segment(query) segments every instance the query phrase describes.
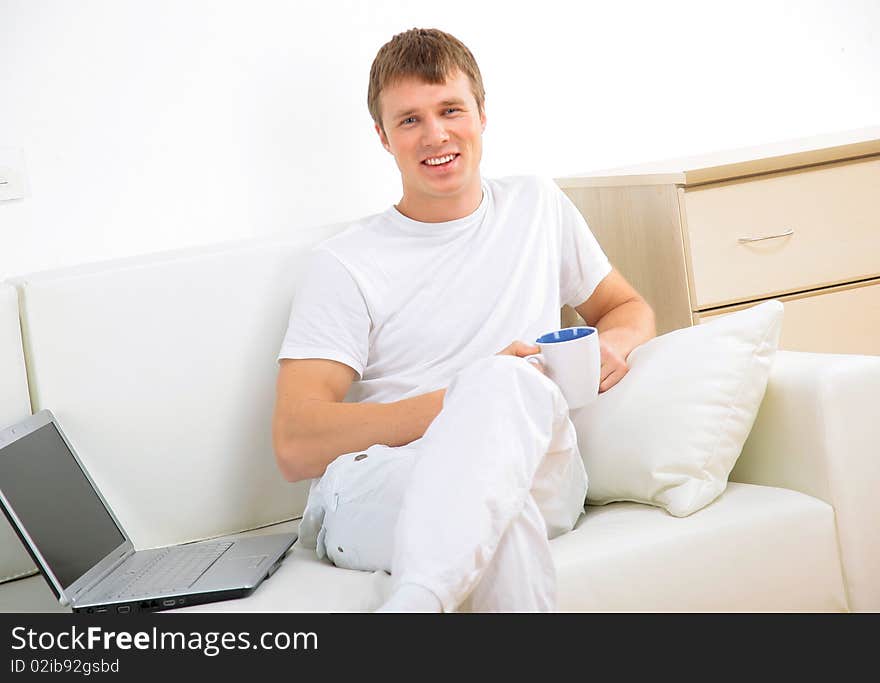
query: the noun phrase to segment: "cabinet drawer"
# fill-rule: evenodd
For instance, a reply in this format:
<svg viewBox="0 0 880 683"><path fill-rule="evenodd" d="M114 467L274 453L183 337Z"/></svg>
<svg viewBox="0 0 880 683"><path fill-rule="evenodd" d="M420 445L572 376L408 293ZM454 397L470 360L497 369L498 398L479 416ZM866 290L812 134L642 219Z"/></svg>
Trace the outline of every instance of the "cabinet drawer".
<svg viewBox="0 0 880 683"><path fill-rule="evenodd" d="M795 351L880 355L880 281L875 284L831 291L799 298L782 299L785 308L780 348ZM729 312L721 311L710 316L702 315L699 322L708 322Z"/></svg>
<svg viewBox="0 0 880 683"><path fill-rule="evenodd" d="M700 309L878 276L880 269L880 156L862 160L684 190L682 204L687 226L696 305ZM744 243L738 239L781 234L788 230L794 231L790 236Z"/></svg>

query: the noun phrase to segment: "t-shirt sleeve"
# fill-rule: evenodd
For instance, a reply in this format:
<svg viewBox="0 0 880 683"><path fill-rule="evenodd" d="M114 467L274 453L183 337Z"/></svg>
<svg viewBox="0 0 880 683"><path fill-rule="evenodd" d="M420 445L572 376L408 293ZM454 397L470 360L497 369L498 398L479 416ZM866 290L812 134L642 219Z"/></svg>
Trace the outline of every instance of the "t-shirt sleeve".
<svg viewBox="0 0 880 683"><path fill-rule="evenodd" d="M343 363L353 368L361 379L367 363L371 322L366 303L357 284L347 269L332 253L323 248L313 252L294 293L288 326L277 360L286 359L328 359Z"/></svg>
<svg viewBox="0 0 880 683"><path fill-rule="evenodd" d="M549 181L555 194L561 234L560 302L575 307L585 302L592 294L597 286L611 271L611 264L589 228L583 216L561 189L553 181Z"/></svg>

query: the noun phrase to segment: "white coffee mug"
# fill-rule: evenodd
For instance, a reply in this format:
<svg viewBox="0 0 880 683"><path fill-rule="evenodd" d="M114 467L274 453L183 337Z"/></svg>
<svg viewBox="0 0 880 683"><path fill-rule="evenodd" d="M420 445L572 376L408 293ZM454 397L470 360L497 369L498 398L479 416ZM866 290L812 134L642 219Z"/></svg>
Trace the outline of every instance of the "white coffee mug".
<svg viewBox="0 0 880 683"><path fill-rule="evenodd" d="M600 382L601 366L598 330L593 327L581 326L560 329L543 335L535 341L542 352L525 357L530 363L534 359L540 361L548 377L558 385L571 410L583 407L591 402L597 397Z"/></svg>

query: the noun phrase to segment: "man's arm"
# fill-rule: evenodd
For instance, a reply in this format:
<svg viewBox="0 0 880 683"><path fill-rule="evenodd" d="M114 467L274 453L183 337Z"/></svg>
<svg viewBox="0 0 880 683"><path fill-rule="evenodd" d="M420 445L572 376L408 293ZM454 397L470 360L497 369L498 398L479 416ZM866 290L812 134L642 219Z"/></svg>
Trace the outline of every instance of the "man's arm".
<svg viewBox="0 0 880 683"><path fill-rule="evenodd" d="M405 445L423 436L429 425L442 409L445 393L444 389L389 403L346 403L342 402L356 374L352 368L336 361L320 359L282 359L280 364L273 424L273 442L277 465L287 480L296 481L322 476L328 464L340 455L380 444L391 446ZM515 340L497 354L523 357L541 351L537 346Z"/></svg>
<svg viewBox="0 0 880 683"><path fill-rule="evenodd" d="M616 384L628 371L626 360L633 349L656 335L654 313L648 304L617 270L613 269L599 284L589 298L574 308L586 322L599 330L602 365L600 392L605 391Z"/></svg>
<svg viewBox="0 0 880 683"><path fill-rule="evenodd" d="M321 476L329 463L342 454L368 448L376 444L395 446L403 445L421 437L442 406L445 389L390 403L346 403L342 402L357 373L349 366L335 361L319 359L285 359L280 362L273 425L273 441L276 461L286 480L295 481Z"/></svg>

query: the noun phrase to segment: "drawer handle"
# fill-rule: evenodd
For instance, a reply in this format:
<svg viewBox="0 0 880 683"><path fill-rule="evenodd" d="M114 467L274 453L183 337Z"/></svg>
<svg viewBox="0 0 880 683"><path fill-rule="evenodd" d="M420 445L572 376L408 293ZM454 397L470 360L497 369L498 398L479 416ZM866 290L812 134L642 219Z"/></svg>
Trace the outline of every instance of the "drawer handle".
<svg viewBox="0 0 880 683"><path fill-rule="evenodd" d="M792 228L782 233L761 237L755 237L739 238L738 241L740 243L747 243L760 241L784 237L788 236L793 235L794 231Z"/></svg>

